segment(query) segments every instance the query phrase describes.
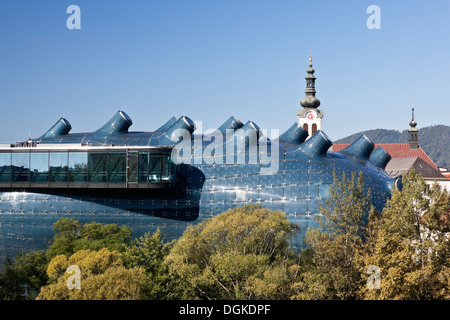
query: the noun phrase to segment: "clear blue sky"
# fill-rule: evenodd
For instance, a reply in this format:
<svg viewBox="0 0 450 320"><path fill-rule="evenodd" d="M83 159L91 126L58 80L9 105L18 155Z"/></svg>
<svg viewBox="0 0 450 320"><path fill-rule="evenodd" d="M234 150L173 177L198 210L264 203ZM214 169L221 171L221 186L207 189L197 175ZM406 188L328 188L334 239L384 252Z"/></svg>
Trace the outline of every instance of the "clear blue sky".
<svg viewBox="0 0 450 320"><path fill-rule="evenodd" d="M285 130L295 122L300 99L304 97L306 70L311 49L317 78L316 89L324 112L323 131L333 140L364 130L380 128L402 130L408 128L412 102L415 106L418 127L450 123L450 1L444 0L377 0L315 1L285 0L164 0L155 1L45 0L40 1L2 0L0 4L0 142L12 142L27 139L29 130L33 138L41 135L62 116L70 121L74 132L94 131L102 125L118 110L124 110L134 121L131 131L153 131L172 116L186 115L195 120L202 120L204 129L216 127L233 114L244 122L251 119L262 128ZM81 30L68 30L66 8L73 3L81 8ZM374 4L381 8L381 30L371 30L366 27L367 7Z"/></svg>

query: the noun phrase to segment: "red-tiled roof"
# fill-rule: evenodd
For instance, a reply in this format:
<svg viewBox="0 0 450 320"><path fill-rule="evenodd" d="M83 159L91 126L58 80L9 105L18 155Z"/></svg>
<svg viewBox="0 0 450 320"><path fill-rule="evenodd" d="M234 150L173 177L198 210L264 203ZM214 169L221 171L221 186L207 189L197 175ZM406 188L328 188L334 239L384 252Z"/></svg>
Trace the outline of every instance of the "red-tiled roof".
<svg viewBox="0 0 450 320"><path fill-rule="evenodd" d="M420 147L420 145L418 149L410 149L408 142L403 144L399 143L394 143L392 144L375 144L375 149L380 146L387 152L389 153L392 158L400 158L419 157L421 158L437 170L438 170L438 167L424 151ZM343 149L350 144L333 144L332 151L339 151Z"/></svg>

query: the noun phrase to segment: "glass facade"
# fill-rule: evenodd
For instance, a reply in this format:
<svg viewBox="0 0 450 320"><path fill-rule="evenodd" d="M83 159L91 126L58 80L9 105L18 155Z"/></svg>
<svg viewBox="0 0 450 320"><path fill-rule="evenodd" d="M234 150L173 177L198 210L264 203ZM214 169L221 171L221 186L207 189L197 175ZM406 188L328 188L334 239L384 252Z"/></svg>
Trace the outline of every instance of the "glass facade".
<svg viewBox="0 0 450 320"><path fill-rule="evenodd" d="M293 246L301 247L305 231L316 226L314 218L318 213L319 207L328 198L334 170L338 176L363 171L365 186L371 190L372 204L380 212L391 193L394 182L383 170L383 166L374 164L368 157L374 145L363 139L341 152L327 152L332 142L319 130L305 142L307 132L295 125L285 140L270 145L271 152L278 149L270 174L263 173L261 169L268 166L259 160L251 163L256 153L245 152L246 163L237 163L238 153L231 151L232 162L228 164L228 156L214 149L213 161L196 161L193 154L186 151L204 151L210 145L190 146L179 157L187 160L174 166L170 153L179 140L175 129L188 127L190 134L195 128L191 122L181 117L167 131L127 133L129 122L123 115L119 114L99 131L80 134L69 134L41 139L37 147L0 149L0 262L20 250L26 251L45 248L53 235L52 224L62 217L73 217L83 223L94 221L102 223L114 223L132 227L134 238L159 229L167 241L180 237L189 224L198 223L231 208L255 202L269 209L283 210L290 221L299 225L301 230L300 235L292 241ZM70 149L75 143L81 147ZM256 128L245 125L246 129Z"/></svg>
<svg viewBox="0 0 450 320"><path fill-rule="evenodd" d="M17 184L48 184L48 185L85 183L90 184L112 184L141 183L145 184L150 183L173 182L175 166L171 160L170 153L152 150L142 151L126 150L78 151L43 151L35 149L29 152L0 151L0 183L5 187L7 183L13 187Z"/></svg>
<svg viewBox="0 0 450 320"><path fill-rule="evenodd" d="M3 182L10 182L11 178L11 153L0 153L0 183Z"/></svg>
<svg viewBox="0 0 450 320"><path fill-rule="evenodd" d="M103 183L107 182L108 174L108 153L104 152L93 152L88 154L88 181L92 183Z"/></svg>
<svg viewBox="0 0 450 320"><path fill-rule="evenodd" d="M138 179L139 165L139 152L134 151L128 153L128 166L127 170L128 180L129 183L137 183Z"/></svg>
<svg viewBox="0 0 450 320"><path fill-rule="evenodd" d="M139 155L139 161L139 179L138 177L139 182L148 182L152 180L150 180L149 165L149 154L146 152L140 152Z"/></svg>
<svg viewBox="0 0 450 320"><path fill-rule="evenodd" d="M126 182L126 153L124 152L112 152L108 154L108 182L115 183Z"/></svg>
<svg viewBox="0 0 450 320"><path fill-rule="evenodd" d="M30 154L28 153L12 153L12 177L11 177L13 182L28 182L30 178Z"/></svg>
<svg viewBox="0 0 450 320"><path fill-rule="evenodd" d="M30 157L31 182L48 182L49 176L48 178L49 170L48 172L49 164L49 152L37 152L32 154L31 152ZM5 154L0 154L3 155ZM4 181L6 180L1 180Z"/></svg>
<svg viewBox="0 0 450 320"><path fill-rule="evenodd" d="M50 181L51 183L64 182L68 182L68 152L50 152L49 155L49 163Z"/></svg>
<svg viewBox="0 0 450 320"><path fill-rule="evenodd" d="M68 177L70 183L83 183L87 181L88 155L86 152L69 152L68 161Z"/></svg>

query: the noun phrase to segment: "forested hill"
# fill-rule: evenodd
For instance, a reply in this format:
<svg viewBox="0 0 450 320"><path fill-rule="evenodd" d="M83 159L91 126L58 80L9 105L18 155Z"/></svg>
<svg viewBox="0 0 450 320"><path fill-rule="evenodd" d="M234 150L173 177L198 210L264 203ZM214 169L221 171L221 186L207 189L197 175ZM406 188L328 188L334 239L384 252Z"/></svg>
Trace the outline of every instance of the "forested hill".
<svg viewBox="0 0 450 320"><path fill-rule="evenodd" d="M436 125L427 127L419 128L419 145L438 166L450 168L450 126L442 125ZM395 130L379 129L375 129L357 133L333 142L337 144L343 143L344 144L350 143L357 139L362 133L370 139L376 144L387 143L408 143L408 129L401 132Z"/></svg>

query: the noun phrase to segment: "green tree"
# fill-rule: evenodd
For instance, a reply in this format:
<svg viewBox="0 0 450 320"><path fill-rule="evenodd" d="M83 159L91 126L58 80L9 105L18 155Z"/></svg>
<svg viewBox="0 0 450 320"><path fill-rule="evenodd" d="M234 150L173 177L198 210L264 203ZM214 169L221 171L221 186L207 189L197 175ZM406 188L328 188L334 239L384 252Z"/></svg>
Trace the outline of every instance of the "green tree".
<svg viewBox="0 0 450 320"><path fill-rule="evenodd" d="M126 246L123 256L124 265L128 268L140 267L144 270L147 277L147 287L145 293L145 298L153 300L172 299L181 299L186 298L183 294L184 290L180 290L183 286L183 282L175 277L169 275L168 267L164 260L172 247L172 243L164 244L162 234L159 229L154 234L147 233L143 236L134 240L130 244Z"/></svg>
<svg viewBox="0 0 450 320"><path fill-rule="evenodd" d="M354 171L351 177L347 178L344 172L341 180L333 172L333 182L329 190L329 196L324 205L319 206L321 216L317 217L320 228L309 229L306 233L305 238L308 262L301 272L299 281L296 285L297 292L292 298L299 299L357 299L360 286L362 282L360 271L360 253L364 246L364 240L367 230L367 216L373 209L370 203L370 189L365 195L362 172L357 179Z"/></svg>
<svg viewBox="0 0 450 320"><path fill-rule="evenodd" d="M99 251L87 250L81 250L68 257L64 255L59 255L53 258L50 262L47 269L47 273L52 283L41 288L37 300L137 300L143 298L146 284L145 273L143 269L138 267L130 269L124 267L121 253L104 248ZM71 264L80 267L80 288L69 288L67 282L73 274L65 272Z"/></svg>
<svg viewBox="0 0 450 320"><path fill-rule="evenodd" d="M46 284L48 279L46 273L47 259L44 251L38 251L25 254L19 253L14 260L8 258L4 266L4 270L0 274L0 300L27 300L34 299L37 295L39 293L40 287Z"/></svg>
<svg viewBox="0 0 450 320"><path fill-rule="evenodd" d="M450 275L450 242L446 228L445 218L450 210L450 198L448 193L436 184L429 188L425 183L422 177L413 170L404 176L403 189L394 191L382 213L382 219L372 236L373 249L365 256L365 266L376 265L381 271L381 288L369 290L366 286L362 286L362 292L367 299L450 299L449 283Z"/></svg>
<svg viewBox="0 0 450 320"><path fill-rule="evenodd" d="M62 218L54 224L53 229L55 233L51 247L46 251L30 252L26 254L19 253L16 257L7 259L0 274L0 299L11 299L15 300L24 299L34 299L37 295L41 287L46 284L49 279L46 273L47 265L50 260L58 255L64 255L68 257L80 250L86 249L99 250L103 248L120 251L124 250L124 245L129 243L131 235L131 229L124 226L120 227L114 224L108 225L104 225L97 223L92 223L83 225L75 219Z"/></svg>
<svg viewBox="0 0 450 320"><path fill-rule="evenodd" d="M75 240L79 238L80 232L81 232L82 224L74 218L61 218L53 224L54 235L51 247L47 251L47 256L49 260L50 260L57 255L62 254L69 256L73 254L75 250L74 251Z"/></svg>
<svg viewBox="0 0 450 320"><path fill-rule="evenodd" d="M169 271L185 281L189 289L196 294L189 298L212 299L281 299L290 297L291 287L295 281L298 269L293 251L290 246L290 240L298 231L298 226L289 222L283 212L270 210L257 205L247 205L242 207L231 209L221 214L186 229L182 237L177 241L167 257L166 262L169 266Z"/></svg>
<svg viewBox="0 0 450 320"><path fill-rule="evenodd" d="M132 229L125 226L118 226L115 224L103 224L94 222L83 225L74 218L62 218L54 224L53 229L55 233L53 242L47 253L49 260L58 255L62 254L69 256L78 251L86 249L97 250L104 248L112 250L122 251L125 244L129 243L131 236Z"/></svg>

